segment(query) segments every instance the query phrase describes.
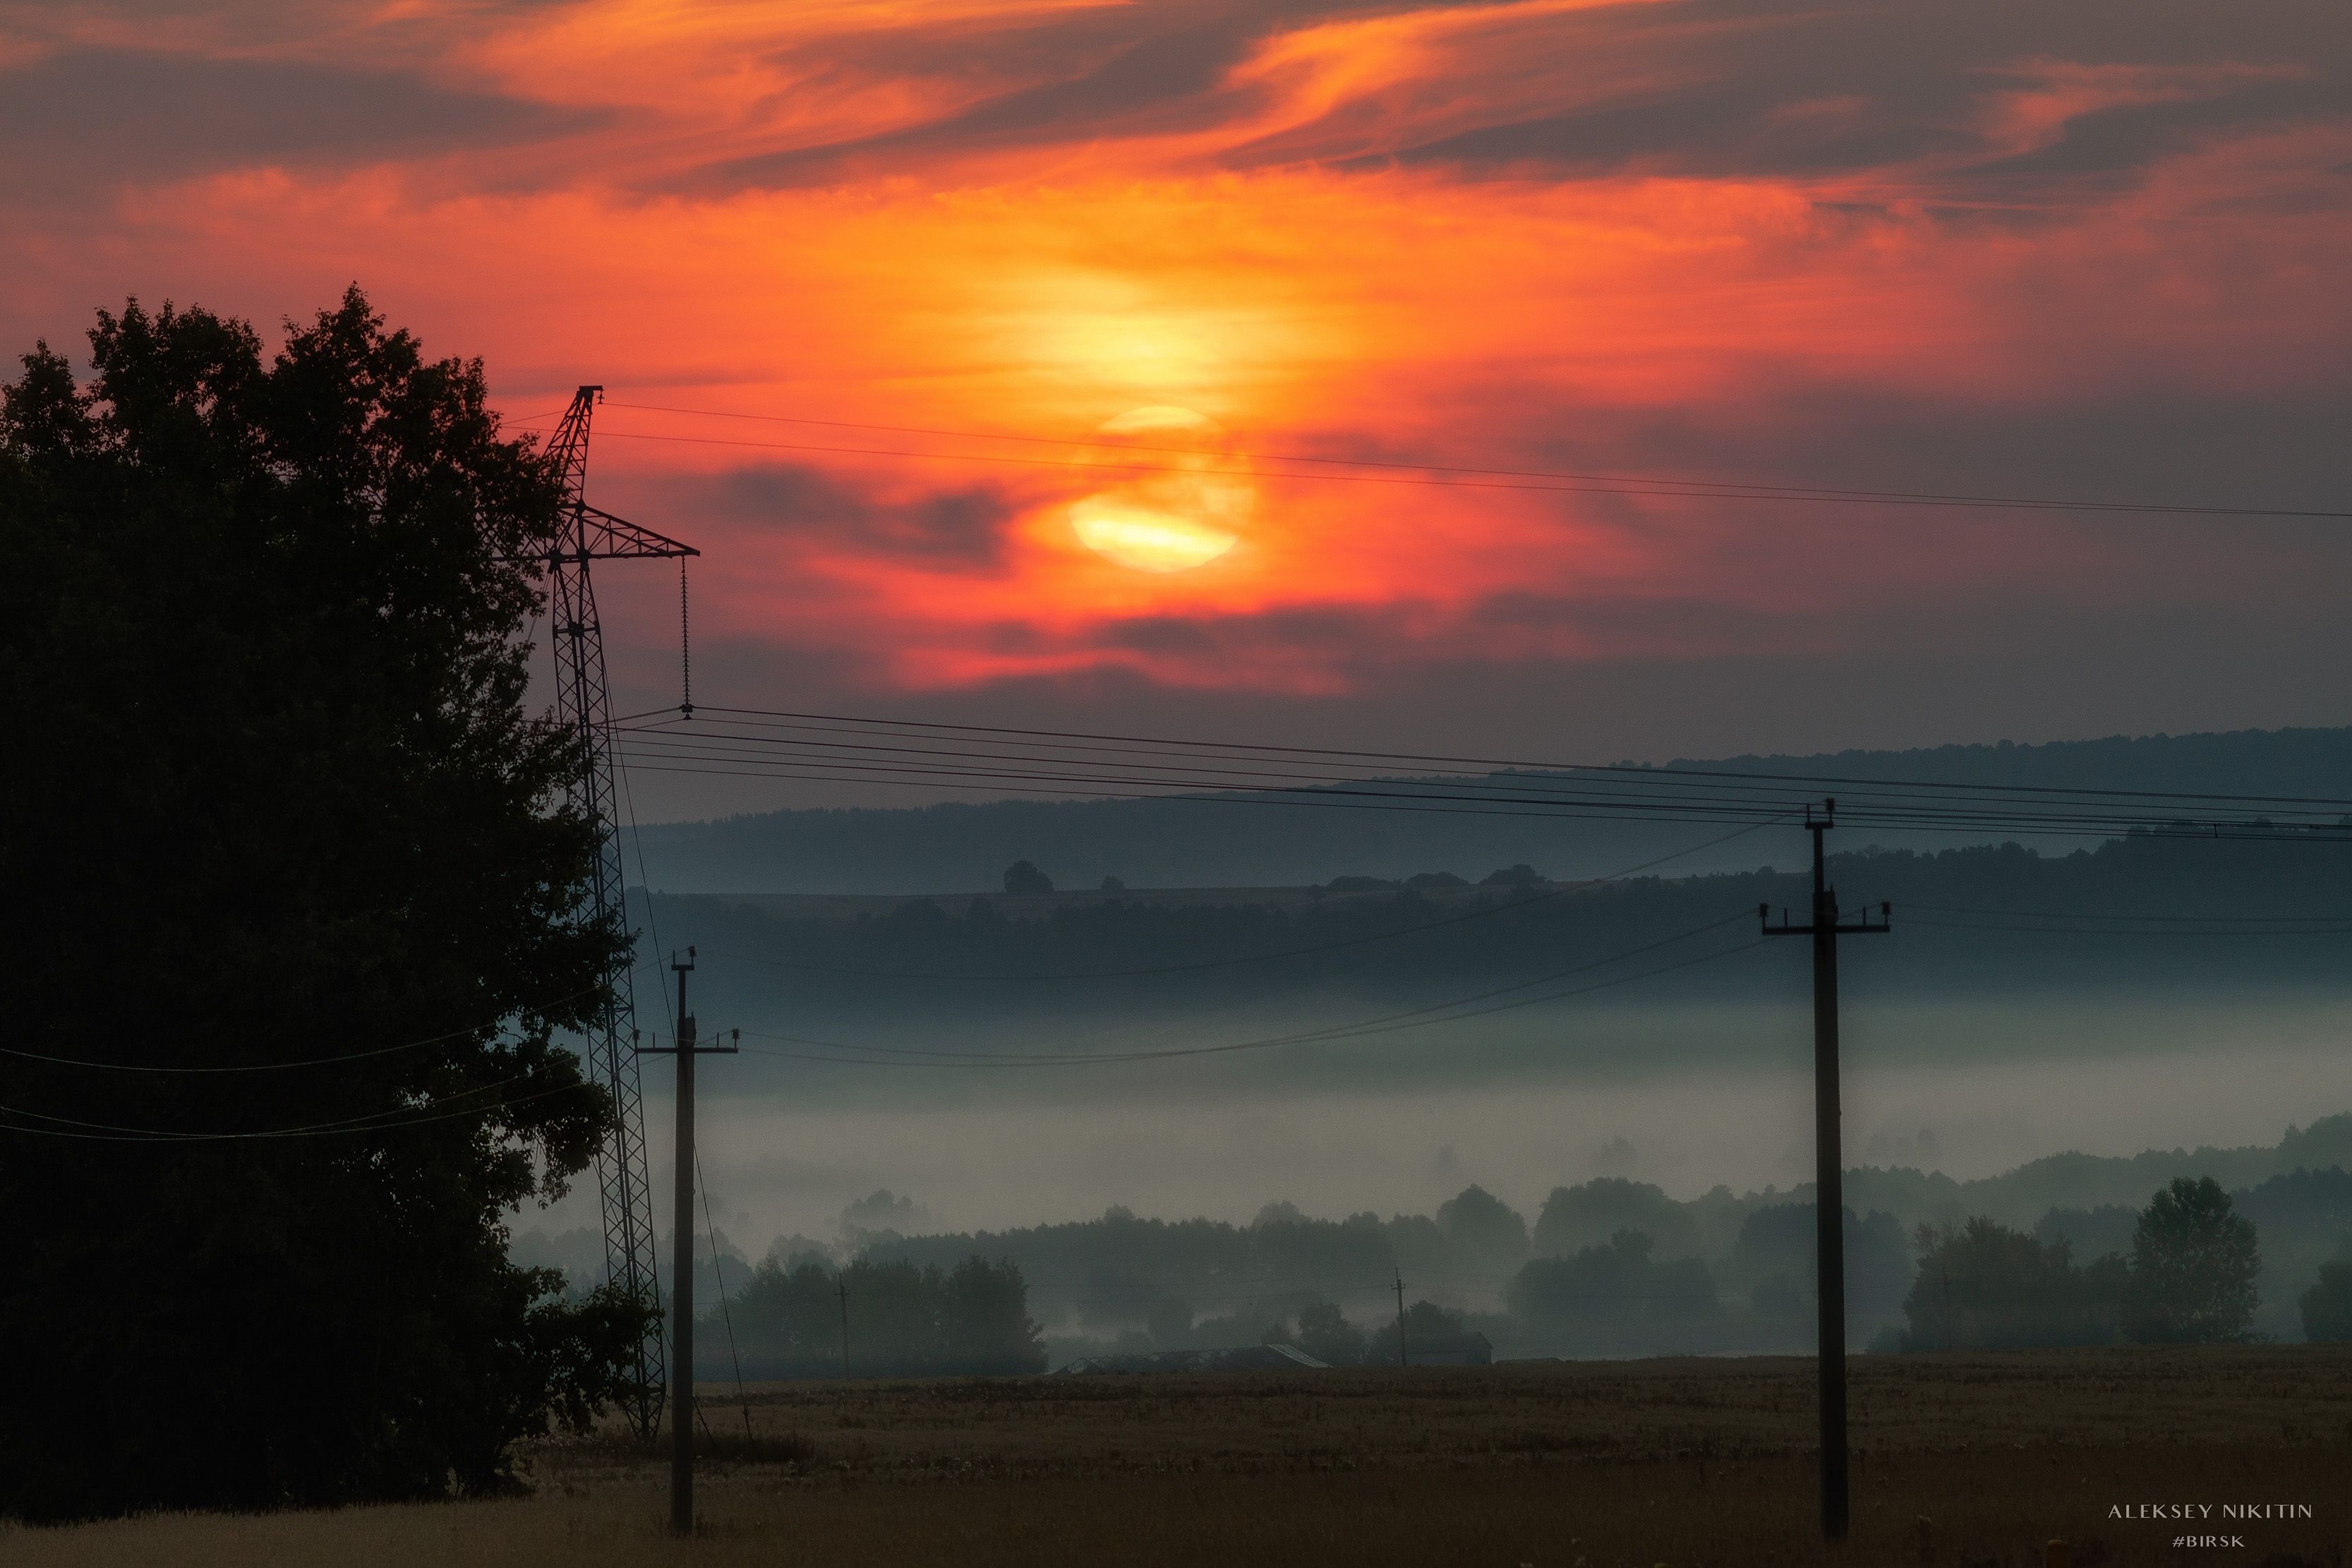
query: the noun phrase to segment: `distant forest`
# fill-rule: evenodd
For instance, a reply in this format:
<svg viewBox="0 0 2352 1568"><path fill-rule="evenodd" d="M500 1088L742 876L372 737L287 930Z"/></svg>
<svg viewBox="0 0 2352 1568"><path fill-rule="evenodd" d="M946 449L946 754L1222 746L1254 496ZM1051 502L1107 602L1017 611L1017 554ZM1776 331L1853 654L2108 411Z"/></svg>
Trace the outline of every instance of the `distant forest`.
<svg viewBox="0 0 2352 1568"><path fill-rule="evenodd" d="M1811 1184L1675 1199L1652 1184L1607 1176L1554 1190L1530 1218L1474 1185L1427 1214L1311 1218L1286 1203L1269 1203L1252 1223L1146 1218L1115 1206L1093 1220L993 1231L923 1235L852 1229L844 1243L780 1237L756 1262L721 1233L717 1263L705 1248L697 1293L715 1301L699 1342L700 1376L838 1376L845 1318L851 1368L859 1376L922 1371L1025 1372L1095 1354L1242 1346L1284 1337L1328 1358L1394 1355L1392 1279L1407 1280L1423 1347L1476 1332L1499 1357L1805 1351L1813 1331L1813 1227ZM1990 1178L1963 1182L1916 1169L1862 1167L1846 1174L1849 1329L1855 1350L2102 1342L2135 1337L2131 1271L2146 1210L2171 1184L2206 1182L2246 1241L2243 1316L2218 1337L2352 1338L2352 1113L2290 1129L2276 1145L2146 1152L2128 1158L2056 1153ZM530 1262L568 1262L583 1283L596 1268L592 1233L521 1237L516 1254Z"/></svg>
<svg viewBox="0 0 2352 1568"><path fill-rule="evenodd" d="M1368 878L1337 879L1322 898L1234 890L1231 902L1166 902L1141 893L1077 901L1019 899L909 900L845 918L719 895L636 897L636 923L672 947L694 942L705 954L699 982L713 1011L745 1020L789 1014L803 1023L919 1019L983 1005L990 1016L1251 1003L1324 988L1381 1002L1420 1002L1631 954L1591 972L1597 981L1734 949L1753 940L1759 905L1803 910L1809 877L1793 869L1633 879L1582 889L1546 883L1464 887L1487 869L1471 862L1436 886L1361 887ZM2352 845L2209 839L2145 833L2088 849L2051 855L2014 846L1833 855L1829 869L1846 908L1892 903L1895 934L1854 952L1845 969L1849 995L2246 983L2340 987L2352 933ZM1643 999L1753 994L1756 960L1697 964L1618 994ZM1795 983L1802 965L1776 963L1775 983Z"/></svg>
<svg viewBox="0 0 2352 1568"><path fill-rule="evenodd" d="M1263 804L1226 795L1192 798L999 802L918 807L777 811L708 822L648 825L637 833L647 886L668 892L946 892L994 889L1004 866L1028 858L1064 888L1092 888L1109 876L1136 887L1259 886L1318 882L1344 871L1397 879L1436 867L1462 870L1528 862L1562 877L1587 877L1716 837L1705 825ZM1664 771L1705 768L1925 782L2341 797L2352 777L2352 729L2329 728L1880 751L1667 762ZM1686 873L1788 864L1800 852L1801 835L1754 834L1691 856L1677 867ZM1968 841L1943 835L1874 832L1844 842L1928 849Z"/></svg>

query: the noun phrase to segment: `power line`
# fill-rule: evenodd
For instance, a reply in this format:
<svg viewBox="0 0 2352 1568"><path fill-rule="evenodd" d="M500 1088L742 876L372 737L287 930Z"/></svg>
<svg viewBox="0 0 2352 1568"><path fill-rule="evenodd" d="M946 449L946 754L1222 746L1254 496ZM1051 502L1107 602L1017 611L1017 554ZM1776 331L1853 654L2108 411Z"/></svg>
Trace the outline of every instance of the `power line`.
<svg viewBox="0 0 2352 1568"><path fill-rule="evenodd" d="M1744 912L1580 964L1466 996L1382 1015L1353 1024L1278 1037L1265 1043L1299 1043L1333 1035L1351 1035L1368 1027L1461 1007L1577 975L1685 941L1749 917ZM833 1048L872 1051L890 1055L964 1060L1014 1061L1034 1064L1108 1059L1100 1053L997 1053L849 1045L838 1045ZM764 1036L790 1041L795 1037ZM801 1040L807 1045L825 1042Z"/></svg>
<svg viewBox="0 0 2352 1568"><path fill-rule="evenodd" d="M696 750L691 737L671 737L673 743L621 753L631 769L690 774L938 788L1036 797L1181 800L1192 804L1282 805L1520 817L1659 822L1700 817L1748 819L1786 815L1787 801L1518 793L1500 795L1472 784L1432 788L1360 779L1242 789L1230 780L1061 769L1044 764L982 766L1005 760L994 754L974 754L966 765ZM2352 827L2336 819L2191 818L2174 813L2087 808L2002 811L1971 802L1941 803L1925 795L1905 805L1859 805L1846 815L1853 825L1904 831L2106 838L2137 830L2173 837L2260 841L2352 842Z"/></svg>
<svg viewBox="0 0 2352 1568"><path fill-rule="evenodd" d="M2304 916L2142 913L1998 910L1912 902L1906 908L1941 913L1985 917L2053 921L2101 920L2142 922L2201 922L2214 926L2228 923L2295 925L2352 925L2352 913Z"/></svg>
<svg viewBox="0 0 2352 1568"><path fill-rule="evenodd" d="M731 1322L731 1310L724 1280L723 1258L710 1209L708 1181L700 1167L698 1149L693 1157L697 1182L699 1188L706 1226L709 1237L721 1315L728 1340L747 1444L751 1440L752 1435L741 1370L740 1353ZM710 1435L707 1418L704 1423L705 1435ZM714 1449L717 1439L712 1436Z"/></svg>
<svg viewBox="0 0 2352 1568"><path fill-rule="evenodd" d="M1943 780L1908 780L1736 769L1614 763L1304 746L1188 737L1184 738L894 719L877 716L705 706L699 710L754 718L819 721L837 725L870 725L893 730L934 730L1036 739L1112 742L1158 748L1360 760L1374 763L1415 763L1540 773L1630 774L1650 780L1671 779L1727 780L1767 784L1801 784L1991 794L2123 798L2252 805L2303 805L2352 811L2352 796L2309 796L2003 784Z"/></svg>
<svg viewBox="0 0 2352 1568"><path fill-rule="evenodd" d="M1327 791L1208 793L1217 786L1159 795L1139 795L1135 788L1090 789L1065 784L1050 792L1053 798L1156 799L1195 804L1420 812L1528 818L1658 822L1693 814L1664 812L1604 812L1563 805L1554 809L1432 805L1416 801L1465 797L1387 793L1362 799L1335 799ZM656 763L625 752L624 764L637 771L802 782L867 784L896 788L942 788L950 780L960 792L1039 798L1040 791L1016 784L994 784L973 781L1019 775L946 770L913 776L793 772L785 765L731 767L689 763ZM1999 817L1880 820L1859 812L1848 815L1853 824L1910 831L2111 839L2133 829L2167 831L2177 825L2156 817L2115 823L2085 818L2061 826L2031 826ZM2352 835L2332 823L2282 829L2273 825L2197 823L2193 834L2175 835L2243 842L2352 842Z"/></svg>
<svg viewBox="0 0 2352 1568"><path fill-rule="evenodd" d="M1319 943L1171 965L1141 966L1126 969L1018 974L929 973L845 968L715 952L713 956L782 969L877 978L946 981L1057 981L1120 978L1189 973L1320 953L1361 946L1513 912L1616 880L1705 850L1759 830L1770 823L1758 823L1614 872L1562 885L1553 889L1396 930Z"/></svg>
<svg viewBox="0 0 2352 1568"><path fill-rule="evenodd" d="M0 1131L97 1141L171 1143L251 1141L354 1134L400 1130L446 1121L482 1117L572 1091L587 1083L584 1079L579 1084L564 1085L489 1105L362 1126L352 1123L368 1119L353 1118L339 1121L278 1129L226 1132L185 1132L173 1130L147 1129L58 1117L0 1104L0 1113L60 1124L60 1128L89 1129L86 1132L0 1123ZM460 1098L480 1090L467 1090L446 1098Z"/></svg>
<svg viewBox="0 0 2352 1568"><path fill-rule="evenodd" d="M1236 447L1191 447L1093 438L1072 438L761 415L613 402L613 407L709 418L725 418L960 439L1005 441L1078 448L1102 448L1244 461L1393 470L1381 474L1269 470L1076 459L1027 458L998 454L968 454L606 431L600 434L624 438L823 453L1037 467L1478 489L1642 495L1695 500L1727 500L2073 512L2352 521L2352 511L2180 503L2074 500L1791 485L1749 480L1707 480L1541 469L1482 468L1423 461L1255 452Z"/></svg>
<svg viewBox="0 0 2352 1568"><path fill-rule="evenodd" d="M1792 784L1845 784L1848 821L1892 830L2028 833L2104 837L2137 827L2168 833L2310 842L2315 833L2352 842L2346 819L2352 799L1857 778L1731 769L1685 769L1462 757L877 719L864 716L720 708L733 729L670 721L625 726L630 764L657 771L966 788L1002 794L1036 793L1010 786L1050 784L1056 794L1267 802L1297 801L1364 809L1433 809L1468 814L1659 820L1693 815L1750 819L1790 812ZM1401 764L1495 768L1481 778L1400 778L1374 770ZM2213 807L2261 814L2214 817Z"/></svg>
<svg viewBox="0 0 2352 1568"><path fill-rule="evenodd" d="M280 1063L188 1066L120 1063L31 1052L0 1046L0 1054L47 1063L105 1070L176 1074L202 1074L284 1070L333 1065L416 1049L500 1027L506 1014L498 1020L394 1046ZM520 1005L509 1012L544 1014L550 1009L598 990L593 985L545 1003ZM642 961L630 966L631 972L654 965ZM484 1044L509 1044L521 1043L501 1041Z"/></svg>
<svg viewBox="0 0 2352 1568"><path fill-rule="evenodd" d="M633 760L788 765L825 770L887 769L908 777L997 778L1054 783L1112 783L1143 788L1366 795L1382 799L1436 799L1580 808L1608 806L1640 812L1787 815L1786 795L1705 795L1687 789L1642 790L1575 781L1549 785L1521 777L1402 780L1376 774L1288 772L1205 766L1180 762L1110 764L1052 755L805 740L714 731L635 726L625 731L640 749L627 753ZM2185 820L2177 813L2118 807L2098 812L2087 802L2026 802L2018 808L1999 811L1970 797L1942 802L1927 794L1899 796L1864 792L1852 812L1893 826L1917 816L1967 824L2175 826ZM2297 819L2338 813L2294 813Z"/></svg>
<svg viewBox="0 0 2352 1568"><path fill-rule="evenodd" d="M892 1052L878 1060L744 1047L745 1053L845 1066L1003 1068L1071 1067L1184 1058L1366 1037L1468 1019L1576 997L1731 957L1762 945L1760 937L1749 942L1564 991L1431 1017L1413 1016L1465 1005L1471 997L1324 1029L1208 1046L1166 1047L1138 1051L1073 1054L1065 1056L927 1052L855 1045L801 1037L744 1033L833 1050ZM1710 926L1561 973L1581 973L1749 916L1747 911ZM1507 992L1546 982L1538 981L1502 989Z"/></svg>
<svg viewBox="0 0 2352 1568"><path fill-rule="evenodd" d="M120 1063L56 1056L0 1047L0 1054L56 1065L65 1065L106 1070L175 1074L207 1074L287 1070L339 1064L417 1049L500 1027L505 1017L516 1012L544 1013L549 1009L595 992L599 987L590 986L544 1004L518 1007L490 1022L394 1046L289 1062L208 1066L175 1066Z"/></svg>
<svg viewBox="0 0 2352 1568"><path fill-rule="evenodd" d="M1918 924L1946 929L2023 932L2045 935L2134 937L2138 938L2315 937L2352 935L2352 923L2333 926L2280 925L2266 927L2243 926L2168 927L2063 925L1927 918L1919 919Z"/></svg>
<svg viewBox="0 0 2352 1568"><path fill-rule="evenodd" d="M1686 813L1574 810L1570 803L1547 811L1495 806L1425 806L1420 799L1462 799L1437 795L1381 793L1369 799L1333 799L1321 793L1246 793L1246 789L1213 793L1216 784L1171 795L1139 795L1133 786L1095 790L1060 784L1049 793L1050 799L1160 799L1214 806L1308 806L1337 811L1428 811L1444 816L1510 816L1514 818L1572 818L1610 823L1657 823ZM1004 773L978 773L974 771L936 771L929 775L890 775L887 773L796 773L786 764L714 766L686 762L648 762L640 754L624 754L624 764L645 773L689 773L706 778L763 778L801 783L864 783L903 790L938 790L950 781L963 793L1040 798L1040 790L1011 783L975 783L982 778L1004 778ZM2061 837L2064 839L2111 839L2129 830L2174 827L2168 820L2143 817L2115 824L2084 817L2073 826L2013 826L2010 818L1941 818L1937 820L1876 820L1856 811L1848 817L1857 826L1930 832L2004 832L2020 837ZM2318 823L2300 830L2231 823L2197 823L2195 836L2268 844L2326 842L2336 823ZM2352 842L2352 835L2340 835L2340 842Z"/></svg>

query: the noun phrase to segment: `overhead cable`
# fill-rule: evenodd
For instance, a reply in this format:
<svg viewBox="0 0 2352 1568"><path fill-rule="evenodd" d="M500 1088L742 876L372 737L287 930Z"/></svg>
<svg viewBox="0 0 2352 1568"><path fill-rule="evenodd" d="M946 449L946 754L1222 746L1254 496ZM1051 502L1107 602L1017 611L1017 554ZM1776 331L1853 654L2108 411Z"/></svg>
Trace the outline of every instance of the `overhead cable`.
<svg viewBox="0 0 2352 1568"><path fill-rule="evenodd" d="M1133 967L1125 969L1025 973L928 973L836 967L713 952L715 957L790 970L898 980L960 981L1057 981L1124 978L1189 973L1323 953L1393 940L1527 909L1620 879L1741 837L1772 824L1754 824L1617 871L1564 883L1541 892L1513 897L1501 903L1483 903L1468 910L1402 928L1329 942L1177 964Z"/></svg>
<svg viewBox="0 0 2352 1568"><path fill-rule="evenodd" d="M1066 447L1115 449L1282 467L1211 467L1082 458L1024 458L1000 453L961 453L803 442L767 441L599 429L600 437L854 456L1042 468L1501 490L1617 494L1674 499L2149 515L2214 516L2339 521L2352 520L2352 512L2315 509L1986 495L1530 469L1484 468L1425 461L1255 452L1237 447L1191 447L1092 437L1060 437L771 416L613 402L608 406L689 416L741 419L966 440L1007 441ZM1388 470L1377 473L1331 471L1347 468Z"/></svg>
<svg viewBox="0 0 2352 1568"><path fill-rule="evenodd" d="M915 1052L910 1048L867 1047L808 1037L743 1031L747 1035L835 1051L871 1051L874 1060L744 1046L744 1053L848 1066L997 1068L1081 1067L1216 1056L1298 1045L1338 1042L1450 1023L1573 998L1716 962L1765 945L1762 937L1646 970L1562 991L1430 1016L1419 1016L1463 1005L1470 997L1328 1028L1207 1046L1166 1047L1121 1052L1012 1055L980 1053ZM1739 915L1561 973L1584 973L1753 915L1750 910ZM1480 994L1495 995L1546 982L1535 981Z"/></svg>

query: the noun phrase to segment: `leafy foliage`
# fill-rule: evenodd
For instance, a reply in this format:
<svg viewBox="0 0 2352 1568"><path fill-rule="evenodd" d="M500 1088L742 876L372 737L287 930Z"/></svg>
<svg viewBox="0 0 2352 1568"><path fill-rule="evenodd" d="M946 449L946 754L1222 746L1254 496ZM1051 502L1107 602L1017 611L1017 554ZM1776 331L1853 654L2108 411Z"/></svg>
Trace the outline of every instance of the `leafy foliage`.
<svg viewBox="0 0 2352 1568"><path fill-rule="evenodd" d="M559 1193L599 1145L611 1106L551 1037L602 1007L622 933L575 915L594 848L585 823L548 806L567 765L562 740L525 714L525 626L540 601L529 559L561 496L549 465L526 444L500 439L478 362L430 361L354 291L288 337L268 363L251 326L199 310L100 313L87 389L45 344L28 356L0 416L0 710L22 764L0 772L0 859L8 949L40 984L12 992L12 1053L0 1061L0 1336L26 1348L0 1393L0 1507L41 1518L148 1507L426 1495L502 1485L509 1444L558 1420L577 1425L611 1394L642 1315L609 1296L567 1305L557 1277L509 1264L501 1216L518 1203Z"/></svg>
<svg viewBox="0 0 2352 1568"><path fill-rule="evenodd" d="M1312 1304L1302 1309L1297 1315L1297 1341L1301 1350L1331 1366L1353 1366L1364 1362L1370 1340L1364 1331L1348 1320L1339 1306L1327 1302Z"/></svg>
<svg viewBox="0 0 2352 1568"><path fill-rule="evenodd" d="M2352 1258L2327 1261L2320 1266L2315 1284L2302 1293L2298 1302L2305 1338L2316 1342L2352 1342Z"/></svg>
<svg viewBox="0 0 2352 1568"><path fill-rule="evenodd" d="M1638 1230L1651 1237L1657 1255L1666 1258L1694 1256L1699 1249L1699 1226L1688 1209L1655 1185L1616 1177L1598 1177L1579 1185L1555 1187L1541 1209L1534 1229L1534 1250L1541 1257L1566 1257L1605 1243L1620 1230Z"/></svg>
<svg viewBox="0 0 2352 1568"><path fill-rule="evenodd" d="M1727 1273L1769 1300L1784 1291L1792 1294L1808 1317L1818 1290L1818 1215L1812 1204L1774 1204L1756 1208L1744 1218L1733 1245ZM1899 1220L1882 1210L1860 1215L1850 1206L1842 1210L1847 1310L1855 1317L1882 1315L1899 1310L1913 1273L1912 1258Z"/></svg>
<svg viewBox="0 0 2352 1568"><path fill-rule="evenodd" d="M1488 1359L1492 1351L1472 1329L1464 1311L1423 1299L1414 1300L1402 1315L1405 1346L1403 1365ZM1383 1319L1379 1328L1371 1333L1361 1358L1362 1364L1387 1367L1400 1365L1399 1322L1393 1316Z"/></svg>
<svg viewBox="0 0 2352 1568"><path fill-rule="evenodd" d="M1661 1262L1652 1257L1653 1239L1643 1232L1620 1231L1606 1245L1584 1248L1570 1258L1534 1258L1511 1280L1505 1296L1514 1315L1559 1338L1580 1354L1664 1353L1717 1348L1724 1329L1724 1313L1715 1283L1704 1263L1687 1257Z"/></svg>
<svg viewBox="0 0 2352 1568"><path fill-rule="evenodd" d="M1045 1360L1037 1325L1027 1316L1027 1284L1018 1265L972 1255L949 1268L861 1259L836 1273L812 1260L788 1268L772 1259L762 1263L730 1308L746 1375L762 1378L834 1377L844 1373L845 1316L848 1371L856 1375L1015 1374L1045 1371Z"/></svg>
<svg viewBox="0 0 2352 1568"><path fill-rule="evenodd" d="M1919 1226L1919 1268L1904 1304L1906 1324L1902 1345L1908 1350L1993 1349L2107 1343L2116 1337L2124 1286L2121 1260L2110 1255L2082 1269L2072 1262L2070 1244L2063 1239L2050 1242L1977 1216L1959 1227Z"/></svg>
<svg viewBox="0 0 2352 1568"><path fill-rule="evenodd" d="M1050 894L1055 890L1055 885L1049 877L1033 862L1025 858L1014 862L1006 868L1002 879L1004 892L1010 895L1030 896Z"/></svg>
<svg viewBox="0 0 2352 1568"><path fill-rule="evenodd" d="M2126 1332L2138 1342L2217 1342L2245 1339L2259 1299L2256 1285L2260 1264L2256 1230L2252 1221L2232 1213L2230 1195L2210 1177L2177 1178L2153 1195L2135 1231L2126 1316Z"/></svg>
<svg viewBox="0 0 2352 1568"><path fill-rule="evenodd" d="M1434 1219L1454 1257L1469 1268L1497 1275L1514 1269L1526 1260L1529 1248L1528 1225L1518 1214L1481 1187L1474 1184L1439 1205Z"/></svg>

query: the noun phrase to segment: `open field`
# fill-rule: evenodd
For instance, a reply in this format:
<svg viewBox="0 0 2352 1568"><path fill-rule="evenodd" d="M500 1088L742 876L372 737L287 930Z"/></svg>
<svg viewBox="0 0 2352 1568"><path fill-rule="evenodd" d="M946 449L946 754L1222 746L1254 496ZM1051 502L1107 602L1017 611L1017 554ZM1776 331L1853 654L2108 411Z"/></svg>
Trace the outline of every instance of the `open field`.
<svg viewBox="0 0 2352 1568"><path fill-rule="evenodd" d="M1854 1539L1832 1556L1814 1541L1811 1364L1791 1359L1564 1363L1312 1373L755 1385L741 1406L730 1387L705 1391L717 1451L703 1466L700 1540L667 1540L662 1464L612 1435L543 1445L530 1454L528 1499L255 1517L174 1516L0 1534L0 1555L13 1565L291 1563L367 1568L434 1562L579 1568L666 1563L1185 1564L2041 1564L2050 1537L2068 1539L2075 1568L2145 1563L2343 1564L2352 1553L2352 1347L2282 1346L1857 1359L1853 1364ZM2110 1505L2210 1504L2211 1519L2188 1523L2110 1519ZM2228 1520L2224 1505L2309 1504L2310 1520ZM2240 1548L2175 1549L2182 1532L2242 1538Z"/></svg>

